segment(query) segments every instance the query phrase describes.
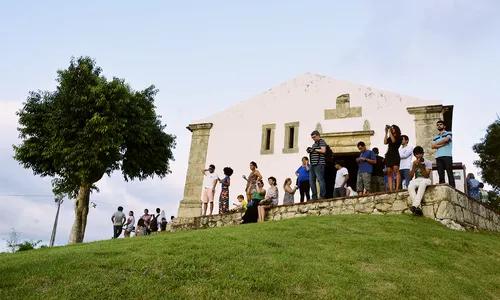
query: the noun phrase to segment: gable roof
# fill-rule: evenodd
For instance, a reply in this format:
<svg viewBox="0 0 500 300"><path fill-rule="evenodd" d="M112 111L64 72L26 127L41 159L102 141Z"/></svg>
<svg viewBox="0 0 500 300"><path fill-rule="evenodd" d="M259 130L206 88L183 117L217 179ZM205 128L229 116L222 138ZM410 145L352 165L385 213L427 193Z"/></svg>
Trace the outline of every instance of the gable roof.
<svg viewBox="0 0 500 300"><path fill-rule="evenodd" d="M353 91L357 91L363 93L366 98L370 98L374 95L382 96L387 95L393 96L401 102L406 101L411 103L416 106L424 105L441 104L441 101L433 101L423 100L415 97L404 95L366 86L332 78L308 72L301 75L279 85L269 89L255 96L233 105L224 110L202 119L192 122L192 124L203 123L212 123L221 116L228 113L239 113L250 105L262 105L264 108L269 101L282 101L287 105L300 105L304 104L301 100L300 103L289 102L289 96L298 93L310 92L315 93L320 93L325 89L324 93L328 93L328 97L335 99L339 96ZM336 93L329 93L334 90L341 90L344 92Z"/></svg>

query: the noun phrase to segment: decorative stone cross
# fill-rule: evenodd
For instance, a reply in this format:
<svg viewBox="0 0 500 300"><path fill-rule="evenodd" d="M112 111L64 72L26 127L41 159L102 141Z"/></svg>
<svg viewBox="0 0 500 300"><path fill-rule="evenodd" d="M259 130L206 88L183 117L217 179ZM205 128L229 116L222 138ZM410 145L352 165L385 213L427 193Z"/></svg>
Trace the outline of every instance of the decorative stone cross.
<svg viewBox="0 0 500 300"><path fill-rule="evenodd" d="M336 109L325 109L325 120L333 119L354 118L358 117L362 117L362 107L350 107L350 94L343 94L338 96L336 100Z"/></svg>

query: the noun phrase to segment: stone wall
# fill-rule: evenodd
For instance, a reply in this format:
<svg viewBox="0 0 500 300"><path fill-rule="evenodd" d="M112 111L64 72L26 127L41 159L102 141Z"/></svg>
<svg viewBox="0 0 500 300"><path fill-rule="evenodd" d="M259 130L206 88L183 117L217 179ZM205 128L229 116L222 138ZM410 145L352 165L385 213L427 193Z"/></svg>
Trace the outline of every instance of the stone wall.
<svg viewBox="0 0 500 300"><path fill-rule="evenodd" d="M408 192L404 189L403 191L345 198L341 198L279 206L273 208L266 214L266 221L275 221L292 218L310 216L349 214L412 214L409 210L411 203ZM500 215L492 211L482 204L447 185L436 185L428 187L424 197L422 208L425 217L438 221L450 228L460 230L487 230L500 232ZM236 225L241 218L242 213L232 213L224 215L218 215L192 218L189 222L175 223L171 226L171 231L176 231L209 228Z"/></svg>

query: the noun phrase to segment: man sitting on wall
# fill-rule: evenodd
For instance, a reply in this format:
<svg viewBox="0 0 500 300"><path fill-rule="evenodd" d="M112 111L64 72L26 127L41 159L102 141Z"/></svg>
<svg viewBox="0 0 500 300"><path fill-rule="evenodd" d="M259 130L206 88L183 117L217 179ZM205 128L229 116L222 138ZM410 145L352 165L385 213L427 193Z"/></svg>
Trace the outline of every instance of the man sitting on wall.
<svg viewBox="0 0 500 300"><path fill-rule="evenodd" d="M414 178L410 182L408 187L408 191L410 195L412 202L411 212L415 215L419 216L423 215L421 208L421 202L425 192L427 186L431 184L431 180L430 177L432 168L432 164L430 161L423 158L424 152L423 148L420 146L414 147L413 153L416 159L412 164L412 168L410 172L410 178ZM414 191L418 188L418 192Z"/></svg>

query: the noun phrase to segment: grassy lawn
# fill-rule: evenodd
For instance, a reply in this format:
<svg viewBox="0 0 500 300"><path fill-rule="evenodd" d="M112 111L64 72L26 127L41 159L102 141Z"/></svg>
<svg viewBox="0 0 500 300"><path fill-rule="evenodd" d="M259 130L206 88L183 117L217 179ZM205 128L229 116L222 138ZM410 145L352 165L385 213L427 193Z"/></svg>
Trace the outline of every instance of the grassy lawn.
<svg viewBox="0 0 500 300"><path fill-rule="evenodd" d="M150 296L159 299L393 299L500 299L500 235L491 233L458 232L447 229L434 221L407 215L336 215L338 216L311 217L206 230L161 234L153 236L113 240L9 254L0 254L0 299L145 299Z"/></svg>

